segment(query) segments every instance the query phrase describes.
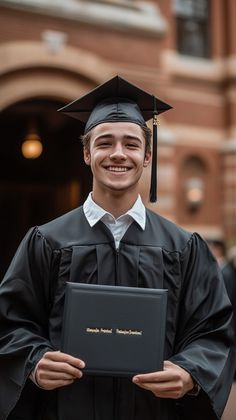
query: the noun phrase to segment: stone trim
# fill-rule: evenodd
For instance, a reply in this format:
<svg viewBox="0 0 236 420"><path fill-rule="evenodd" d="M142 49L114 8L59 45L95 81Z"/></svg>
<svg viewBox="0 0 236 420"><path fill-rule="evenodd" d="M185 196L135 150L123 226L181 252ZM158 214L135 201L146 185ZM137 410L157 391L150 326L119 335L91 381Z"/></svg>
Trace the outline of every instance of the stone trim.
<svg viewBox="0 0 236 420"><path fill-rule="evenodd" d="M101 1L91 0L89 1L77 0L1 0L0 5L22 11L41 14L78 22L106 27L115 30L133 32L139 34L154 36L161 36L166 33L168 24L166 20L160 11L158 6L148 1L138 1L134 4L126 5L124 1L120 0L112 1Z"/></svg>

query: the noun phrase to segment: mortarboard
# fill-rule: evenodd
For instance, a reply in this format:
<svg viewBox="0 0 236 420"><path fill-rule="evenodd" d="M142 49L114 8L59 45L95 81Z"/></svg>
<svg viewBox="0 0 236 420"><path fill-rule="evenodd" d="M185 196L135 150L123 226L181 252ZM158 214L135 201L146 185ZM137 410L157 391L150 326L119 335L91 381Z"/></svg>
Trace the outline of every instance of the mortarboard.
<svg viewBox="0 0 236 420"><path fill-rule="evenodd" d="M153 136L152 159L150 194L150 201L155 203L157 192L157 115L172 108L171 106L127 81L119 76L115 76L103 84L97 87L84 96L70 103L59 110L59 111L80 121L84 134L99 124L107 122L118 122L122 121L135 123L141 126L146 126L146 121L153 119Z"/></svg>

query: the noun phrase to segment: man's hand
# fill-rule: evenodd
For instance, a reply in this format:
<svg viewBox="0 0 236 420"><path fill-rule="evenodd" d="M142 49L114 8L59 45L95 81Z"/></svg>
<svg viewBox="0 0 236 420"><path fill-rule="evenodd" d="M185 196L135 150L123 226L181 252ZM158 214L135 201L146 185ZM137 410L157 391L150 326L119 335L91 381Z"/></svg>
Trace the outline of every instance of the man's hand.
<svg viewBox="0 0 236 420"><path fill-rule="evenodd" d="M46 352L42 358L37 365L35 376L37 383L40 387L46 390L52 390L73 383L77 379L82 377L82 373L81 369L85 367L85 363L81 360L59 351L53 352Z"/></svg>
<svg viewBox="0 0 236 420"><path fill-rule="evenodd" d="M146 374L140 374L133 377L133 382L142 388L149 390L154 393L155 397L177 399L183 397L187 393L193 389L194 384L191 375L180 366L176 365L169 361L164 361L164 369L165 370Z"/></svg>

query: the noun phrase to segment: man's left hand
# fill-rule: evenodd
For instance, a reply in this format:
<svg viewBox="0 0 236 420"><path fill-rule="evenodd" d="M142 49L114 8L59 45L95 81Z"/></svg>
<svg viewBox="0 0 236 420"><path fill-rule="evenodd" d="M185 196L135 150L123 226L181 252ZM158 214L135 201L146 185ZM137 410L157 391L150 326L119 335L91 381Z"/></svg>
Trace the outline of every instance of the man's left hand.
<svg viewBox="0 0 236 420"><path fill-rule="evenodd" d="M133 377L133 382L142 388L149 390L154 393L155 397L177 399L182 397L193 389L194 385L193 380L190 374L185 370L179 366L169 361L164 361L164 369L165 370L146 374L140 374Z"/></svg>

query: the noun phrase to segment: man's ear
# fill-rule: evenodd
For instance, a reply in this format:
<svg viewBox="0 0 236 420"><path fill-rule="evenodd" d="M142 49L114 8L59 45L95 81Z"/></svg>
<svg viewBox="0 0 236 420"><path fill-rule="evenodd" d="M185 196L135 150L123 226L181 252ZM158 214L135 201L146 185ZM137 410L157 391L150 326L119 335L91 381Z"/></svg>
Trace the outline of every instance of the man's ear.
<svg viewBox="0 0 236 420"><path fill-rule="evenodd" d="M86 148L84 146L83 150L84 160L87 165L90 165L91 161L91 158L90 151Z"/></svg>
<svg viewBox="0 0 236 420"><path fill-rule="evenodd" d="M146 152L144 159L144 161L143 166L146 167L148 166L151 160L151 152Z"/></svg>

